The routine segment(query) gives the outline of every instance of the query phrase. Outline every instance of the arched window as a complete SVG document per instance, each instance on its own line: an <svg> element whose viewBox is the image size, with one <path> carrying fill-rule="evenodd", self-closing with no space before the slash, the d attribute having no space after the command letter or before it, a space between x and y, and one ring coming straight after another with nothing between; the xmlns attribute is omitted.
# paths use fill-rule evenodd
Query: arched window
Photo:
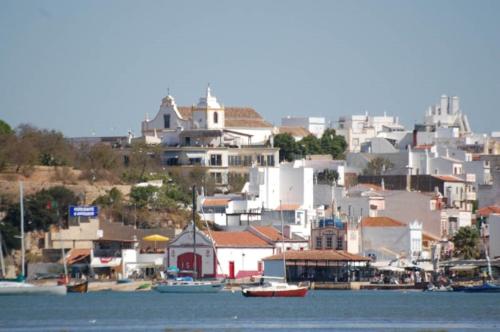
<svg viewBox="0 0 500 332"><path fill-rule="evenodd" d="M218 123L218 113L216 112L214 112L213 117L213 121L214 123Z"/></svg>

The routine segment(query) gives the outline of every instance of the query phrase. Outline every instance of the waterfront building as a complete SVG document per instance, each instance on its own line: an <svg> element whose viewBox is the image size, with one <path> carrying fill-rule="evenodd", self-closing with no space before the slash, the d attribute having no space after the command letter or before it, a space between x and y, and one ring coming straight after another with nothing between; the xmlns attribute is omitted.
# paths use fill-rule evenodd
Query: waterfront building
<svg viewBox="0 0 500 332"><path fill-rule="evenodd" d="M251 226L235 231L201 231L196 228L196 254L198 277L205 277L224 276L234 279L244 278L263 274L263 258L274 254L283 250L281 233L276 228L269 226ZM191 271L194 265L193 238L193 231L192 226L188 226L169 243L167 256L168 266L176 266L182 270ZM306 250L308 246L308 240L285 234L285 250Z"/></svg>
<svg viewBox="0 0 500 332"><path fill-rule="evenodd" d="M345 251L339 250L306 250L302 251L288 251L284 253L286 260L286 271L287 281L296 282L304 281L317 282L340 282L369 281L369 278L373 276L373 269L369 266L370 258L358 255L351 254ZM270 276L284 276L283 263L283 253L264 258L264 267L265 275Z"/></svg>
<svg viewBox="0 0 500 332"><path fill-rule="evenodd" d="M497 206L496 213L489 214L488 221L488 232L489 254L491 258L496 259L500 259L500 208Z"/></svg>
<svg viewBox="0 0 500 332"><path fill-rule="evenodd" d="M361 253L365 256L371 257L373 261L380 262L389 262L395 259L405 258L412 262L423 257L422 252L422 224L416 220L407 224L397 220L387 217L364 217L361 222ZM424 256L430 257L429 253Z"/></svg>

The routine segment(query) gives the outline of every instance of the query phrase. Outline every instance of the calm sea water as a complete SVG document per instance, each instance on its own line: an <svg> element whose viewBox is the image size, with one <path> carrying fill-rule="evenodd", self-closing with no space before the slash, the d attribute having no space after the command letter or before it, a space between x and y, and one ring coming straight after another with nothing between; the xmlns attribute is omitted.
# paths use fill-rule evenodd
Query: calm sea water
<svg viewBox="0 0 500 332"><path fill-rule="evenodd" d="M104 292L84 294L69 294L65 297L33 296L0 297L0 331L179 331L347 331L500 331L500 294L435 293L392 291L312 291L304 298L245 298L239 293L224 292L217 294L162 294L154 292L138 292L134 293Z"/></svg>

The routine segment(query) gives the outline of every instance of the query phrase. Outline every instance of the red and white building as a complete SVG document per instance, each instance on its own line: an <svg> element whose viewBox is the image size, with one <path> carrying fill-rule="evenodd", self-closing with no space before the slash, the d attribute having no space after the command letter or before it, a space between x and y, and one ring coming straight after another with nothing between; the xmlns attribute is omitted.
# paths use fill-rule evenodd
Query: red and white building
<svg viewBox="0 0 500 332"><path fill-rule="evenodd" d="M198 277L226 276L232 279L248 277L263 274L263 259L282 251L282 235L276 228L268 226L254 226L241 231L228 232L214 231L204 231L196 230L196 257ZM169 243L166 258L167 266L176 266L181 270L192 271L194 266L193 233L193 226L188 226ZM304 250L308 248L308 241L301 238L290 239L285 235L285 244L286 250Z"/></svg>

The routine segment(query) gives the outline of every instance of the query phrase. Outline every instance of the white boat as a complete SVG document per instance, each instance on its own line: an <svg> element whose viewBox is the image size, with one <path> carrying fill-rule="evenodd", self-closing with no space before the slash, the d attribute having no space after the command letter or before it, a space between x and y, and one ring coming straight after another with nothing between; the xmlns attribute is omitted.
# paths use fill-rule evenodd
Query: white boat
<svg viewBox="0 0 500 332"><path fill-rule="evenodd" d="M66 295L67 291L65 286L45 286L37 285L21 282L0 282L0 296L3 295Z"/></svg>
<svg viewBox="0 0 500 332"><path fill-rule="evenodd" d="M190 280L183 278L178 278L182 280L168 280L157 283L153 288L156 291L162 293L216 293L220 291L224 288L224 283L217 281L202 281Z"/></svg>
<svg viewBox="0 0 500 332"><path fill-rule="evenodd" d="M242 289L242 294L246 297L304 297L308 291L308 287L299 285L288 284L287 282L279 281L266 281L261 285Z"/></svg>

